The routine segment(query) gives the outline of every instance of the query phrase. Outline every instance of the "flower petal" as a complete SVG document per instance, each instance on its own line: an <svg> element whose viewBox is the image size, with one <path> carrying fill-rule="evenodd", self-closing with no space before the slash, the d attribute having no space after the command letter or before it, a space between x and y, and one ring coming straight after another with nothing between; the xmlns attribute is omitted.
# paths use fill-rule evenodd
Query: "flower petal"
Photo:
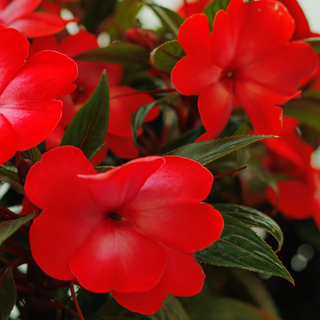
<svg viewBox="0 0 320 320"><path fill-rule="evenodd" d="M196 261L192 253L187 253L181 252L173 249L165 248L168 256L168 261L163 275L160 281L161 286L166 289L169 294L182 297L186 297L194 295L199 293L203 286L205 275L200 265Z"/></svg>
<svg viewBox="0 0 320 320"><path fill-rule="evenodd" d="M273 206L277 205L278 210L288 217L295 219L304 219L308 218L312 216L312 206L313 200L312 191L308 187L308 186L304 181L291 180L289 181L280 181L277 185L279 193L279 202L277 203L276 195L272 188L267 188L267 195L269 200Z"/></svg>
<svg viewBox="0 0 320 320"><path fill-rule="evenodd" d="M1 150L0 157L0 165L9 160L19 149L21 142L19 135L16 132L12 127L7 119L0 113L0 129L1 133L0 138L0 146Z"/></svg>
<svg viewBox="0 0 320 320"><path fill-rule="evenodd" d="M130 210L139 211L137 210L145 211L164 207L174 205L193 202L198 202L204 200L208 195L211 189L213 181L213 177L211 173L199 163L195 161L177 156L164 156L165 164L161 168L149 177L139 192L137 196L132 202L128 203L125 206Z"/></svg>
<svg viewBox="0 0 320 320"><path fill-rule="evenodd" d="M232 112L233 98L232 90L230 85L230 89L225 85L221 81L216 83L208 86L201 94L198 101L198 106L201 118L203 125L208 132L209 130L211 138L216 138L222 131L226 125L230 117Z"/></svg>
<svg viewBox="0 0 320 320"><path fill-rule="evenodd" d="M61 116L62 102L53 100L56 96L69 93L74 89L74 85L68 84L77 76L77 68L75 62L64 55L56 52L44 51L31 57L19 71L15 75L2 94L0 98L1 105L0 109L2 114L8 119L12 126L20 136L22 140L21 151L33 147L45 139L52 131L57 124Z"/></svg>
<svg viewBox="0 0 320 320"><path fill-rule="evenodd" d="M166 296L166 292L161 285L157 285L148 291L144 292L137 292L121 293L116 291L112 291L112 294L116 301L123 306L133 312L144 314L153 314L161 308L163 300L165 300Z"/></svg>
<svg viewBox="0 0 320 320"><path fill-rule="evenodd" d="M45 36L57 33L65 28L66 24L71 21L63 20L60 16L49 13L42 12L33 12L24 17L14 21L9 24L8 27L16 29L26 36L27 38L31 38L36 37Z"/></svg>
<svg viewBox="0 0 320 320"><path fill-rule="evenodd" d="M79 175L92 198L95 203L102 209L110 212L115 211L124 204L133 200L137 195L142 187L152 174L154 174L163 164L165 162L163 158L159 157L146 157L140 159L134 160L127 164L110 170L103 173L87 176L83 175Z"/></svg>
<svg viewBox="0 0 320 320"><path fill-rule="evenodd" d="M28 50L29 44L26 38L20 34L17 30L13 29L4 29L0 31L0 49L1 53L0 60L0 69L1 73L0 84L0 94L4 91L6 87L9 83L16 72L23 66L28 55ZM0 108L1 111L1 105Z"/></svg>
<svg viewBox="0 0 320 320"><path fill-rule="evenodd" d="M77 278L80 284L90 291L97 292L107 292L111 290L115 290L119 292L142 291L148 290L158 283L164 270L167 260L166 253L163 247L155 242L135 231L129 228L121 226L121 221L118 225L115 220L109 218L94 229L81 247L70 260L70 267L73 273Z"/></svg>
<svg viewBox="0 0 320 320"><path fill-rule="evenodd" d="M206 248L219 238L223 228L223 219L219 212L210 205L205 203L194 203L185 201L185 203L169 206L164 206L157 208L147 209L143 211L141 210L130 211L126 208L120 208L118 213L134 223L134 227L149 238L164 245L186 252L192 252Z"/></svg>

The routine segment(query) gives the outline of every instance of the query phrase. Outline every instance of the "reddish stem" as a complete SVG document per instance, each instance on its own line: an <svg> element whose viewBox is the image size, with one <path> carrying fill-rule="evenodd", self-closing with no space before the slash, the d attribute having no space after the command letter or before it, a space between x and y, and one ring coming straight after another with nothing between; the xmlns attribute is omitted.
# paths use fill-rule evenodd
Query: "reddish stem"
<svg viewBox="0 0 320 320"><path fill-rule="evenodd" d="M75 293L74 286L72 281L70 281L69 285L70 289L73 299L74 303L80 319L83 320L85 320L82 314L77 298Z"/></svg>
<svg viewBox="0 0 320 320"><path fill-rule="evenodd" d="M218 178L233 174L234 174L248 167L246 166L244 166L238 169L235 169L235 170L225 173L217 175L214 175L214 178Z"/></svg>

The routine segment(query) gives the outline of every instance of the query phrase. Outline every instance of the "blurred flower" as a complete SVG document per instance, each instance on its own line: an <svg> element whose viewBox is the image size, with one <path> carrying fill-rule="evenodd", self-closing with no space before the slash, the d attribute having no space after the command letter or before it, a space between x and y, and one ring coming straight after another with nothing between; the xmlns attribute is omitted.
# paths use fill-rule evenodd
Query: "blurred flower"
<svg viewBox="0 0 320 320"><path fill-rule="evenodd" d="M186 1L188 2L183 4L177 9L177 13L183 17L186 18L194 14L203 12L203 11L205 8L212 0L196 0L194 1Z"/></svg>
<svg viewBox="0 0 320 320"><path fill-rule="evenodd" d="M28 174L25 190L31 201L44 210L34 221L30 230L30 242L32 254L38 265L50 276L62 280L71 280L75 278L86 289L97 293L111 291L115 299L121 304L132 311L148 314L158 311L167 293L179 296L190 296L199 293L203 284L204 274L194 257L194 251L203 249L218 239L223 227L223 220L220 214L211 206L200 201L206 198L211 189L213 178L211 173L197 162L176 156L141 158L98 175L80 150L74 147L67 146L54 149L43 155L42 159L33 166Z"/></svg>
<svg viewBox="0 0 320 320"><path fill-rule="evenodd" d="M177 91L184 95L199 95L198 106L203 124L207 132L197 140L207 140L217 137L227 123L231 115L234 96L246 112L256 132L260 134L280 134L282 125L282 109L276 105L282 104L299 94L297 86L301 78L310 74L314 71L317 65L317 58L312 48L308 44L297 41L288 43L294 31L294 21L282 4L268 0L254 1L246 3L242 0L231 0L226 12L222 10L217 13L213 26L212 34L210 35L208 20L204 14L198 14L189 18L181 25L177 39L188 55L178 62L172 71L172 81Z"/></svg>
<svg viewBox="0 0 320 320"><path fill-rule="evenodd" d="M284 117L283 130L279 139L268 139L263 142L270 151L265 158L264 165L270 171L275 174L286 175L286 179L282 180L277 183L278 193L278 197L273 189L268 188L267 193L268 198L272 205L277 206L278 210L288 217L295 219L305 219L310 217L314 218L320 229L320 170L315 168L311 164L311 157L313 149L310 145L303 141L296 130L298 123L296 119L288 117Z"/></svg>
<svg viewBox="0 0 320 320"><path fill-rule="evenodd" d="M64 20L58 15L50 13L37 11L38 12L33 12L40 4L43 0L15 0L11 1L7 0L0 1L0 26L2 27L15 28L29 38L43 36L53 34L63 30L70 21Z"/></svg>
<svg viewBox="0 0 320 320"><path fill-rule="evenodd" d="M1 72L0 89L0 126L1 130L0 143L1 147L0 160L0 165L9 159L19 150L26 150L35 146L45 139L52 131L59 121L61 116L62 102L54 99L56 96L68 94L74 90L75 86L69 83L75 79L77 75L77 68L75 62L64 55L56 52L48 51L41 52L25 61L28 55L29 44L25 37L17 31L13 29L5 29L0 31L0 50L1 54L0 65Z"/></svg>

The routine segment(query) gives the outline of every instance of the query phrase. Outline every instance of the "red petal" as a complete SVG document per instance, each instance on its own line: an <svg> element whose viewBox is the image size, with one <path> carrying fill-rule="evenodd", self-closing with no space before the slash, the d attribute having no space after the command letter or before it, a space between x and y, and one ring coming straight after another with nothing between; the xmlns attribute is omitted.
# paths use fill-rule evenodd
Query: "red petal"
<svg viewBox="0 0 320 320"><path fill-rule="evenodd" d="M310 189L306 182L300 181L290 180L292 181L282 181L277 184L278 189L279 193L279 203L276 202L276 195L272 188L267 189L267 194L268 198L272 205L277 205L278 210L288 217L295 219L304 219L308 218L312 216L312 201L313 193Z"/></svg>
<svg viewBox="0 0 320 320"><path fill-rule="evenodd" d="M16 20L27 15L37 8L39 4L40 4L42 0L13 0L12 2L7 5L7 6L1 14L1 19L6 23L4 24L9 24L15 20Z"/></svg>
<svg viewBox="0 0 320 320"><path fill-rule="evenodd" d="M111 212L118 209L122 205L133 200L137 195L144 184L164 163L164 159L160 157L146 157L132 161L122 166L97 175L86 176L82 175L80 176L83 182L95 203L103 210Z"/></svg>
<svg viewBox="0 0 320 320"><path fill-rule="evenodd" d="M13 29L4 29L0 31L0 49L1 53L0 60L0 68L1 72L0 85L0 95L9 83L16 72L23 66L28 55L28 51L29 45L28 41L17 31ZM0 108L1 111L1 105Z"/></svg>
<svg viewBox="0 0 320 320"><path fill-rule="evenodd" d="M159 285L157 285L150 290L145 292L138 292L120 293L116 291L112 291L112 294L116 301L123 306L133 312L144 314L153 314L158 311L161 307L163 301L166 297L166 293L164 289Z"/></svg>
<svg viewBox="0 0 320 320"><path fill-rule="evenodd" d="M163 275L160 281L161 286L166 290L169 294L182 297L186 297L194 295L199 293L203 286L205 275L200 265L196 261L193 255L189 253L185 253L172 249L166 248L168 257L168 261Z"/></svg>
<svg viewBox="0 0 320 320"><path fill-rule="evenodd" d="M209 85L217 81L220 75L221 71L218 67L212 64L211 60L205 59L201 56L193 57L195 56L186 56L179 61L175 66L172 71L171 80L174 86L178 92L184 95L198 95Z"/></svg>
<svg viewBox="0 0 320 320"><path fill-rule="evenodd" d="M218 82L207 87L201 94L198 101L198 106L201 118L203 125L207 131L210 131L210 135L214 138L218 136L224 128L228 121L232 113L233 97L231 90L231 87L229 90L222 82Z"/></svg>
<svg viewBox="0 0 320 320"><path fill-rule="evenodd" d="M314 71L318 64L316 55L311 46L306 43L296 41L279 47L267 56L247 66L240 71L243 78L250 79L285 96L291 96L296 94L298 84L301 78L309 75Z"/></svg>
<svg viewBox="0 0 320 320"><path fill-rule="evenodd" d="M30 243L32 254L36 262L46 273L55 278L63 280L73 279L74 277L69 268L68 262L72 255L78 250L93 228L105 219L105 213L95 206L76 173L91 174L95 172L91 165L80 150L76 148L67 146L54 149L44 154L40 162L38 162L31 168L27 177L25 188L27 195L32 202L44 210L40 216L34 220L30 230Z"/></svg>
<svg viewBox="0 0 320 320"><path fill-rule="evenodd" d="M55 52L45 51L31 57L25 64L15 75L0 97L1 105L0 109L2 114L7 118L13 127L22 138L21 151L33 147L45 139L52 131L57 124L61 116L62 103L53 99L58 95L66 94L73 90L74 85L68 84L77 76L77 68L74 62L66 56Z"/></svg>
<svg viewBox="0 0 320 320"><path fill-rule="evenodd" d="M88 237L83 245L70 260L70 268L79 281L79 283L87 289L94 292L107 292L111 290L116 290L120 292L143 291L150 289L157 284L164 270L167 260L166 253L163 247L135 231L119 225L110 218L94 229Z"/></svg>
<svg viewBox="0 0 320 320"><path fill-rule="evenodd" d="M107 133L106 140L109 141L107 145L107 146L113 153L122 158L127 159L131 159L136 158L139 154L139 152L134 145L132 136L126 137L114 135Z"/></svg>
<svg viewBox="0 0 320 320"><path fill-rule="evenodd" d="M145 211L155 208L160 208L173 205L194 202L199 202L205 199L208 195L211 189L213 181L213 177L211 173L199 163L195 161L176 156L166 156L164 158L166 162L160 169L150 176L139 192L136 198L131 203L127 203L126 206L128 209Z"/></svg>
<svg viewBox="0 0 320 320"><path fill-rule="evenodd" d="M206 248L219 238L223 227L223 220L219 212L210 205L205 203L198 203L188 202L180 203L177 199L177 205L165 206L165 204L158 208L155 207L151 209L139 210L131 206L134 210L130 211L127 207L121 208L116 212L134 224L140 232L157 242L161 243L167 246L186 252L192 252L196 250L200 250Z"/></svg>
<svg viewBox="0 0 320 320"><path fill-rule="evenodd" d="M229 7L234 5L237 2L243 2L242 6L247 6L247 11L245 17L245 21L239 31L241 34L241 38L239 42L237 53L237 66L241 68L262 58L267 56L280 46L287 43L290 39L294 30L294 22L287 10L283 5L275 1L253 1L245 4L243 0L235 0L230 3ZM233 20L235 17L230 16L230 20Z"/></svg>
<svg viewBox="0 0 320 320"><path fill-rule="evenodd" d="M0 165L9 160L19 149L21 142L21 140L19 136L16 132L12 127L6 118L0 113L0 131L1 129L0 142L1 149L0 158Z"/></svg>
<svg viewBox="0 0 320 320"><path fill-rule="evenodd" d="M256 133L261 134L268 134L279 135L282 129L282 109L274 104L277 103L283 103L290 99L290 97L286 97L277 93L270 89L257 83L252 82L245 80L241 81L236 81L235 86L235 95L239 102L245 110L248 115Z"/></svg>
<svg viewBox="0 0 320 320"><path fill-rule="evenodd" d="M195 57L201 57L201 59L208 61L210 60L210 35L209 22L207 16L203 14L196 14L191 17L185 20L185 22L180 26L178 34L178 41L188 55L191 55Z"/></svg>
<svg viewBox="0 0 320 320"><path fill-rule="evenodd" d="M49 13L41 12L34 12L24 17L14 21L8 25L8 27L16 29L26 36L27 38L40 37L49 35L57 33L63 30L69 21L63 20L60 16Z"/></svg>

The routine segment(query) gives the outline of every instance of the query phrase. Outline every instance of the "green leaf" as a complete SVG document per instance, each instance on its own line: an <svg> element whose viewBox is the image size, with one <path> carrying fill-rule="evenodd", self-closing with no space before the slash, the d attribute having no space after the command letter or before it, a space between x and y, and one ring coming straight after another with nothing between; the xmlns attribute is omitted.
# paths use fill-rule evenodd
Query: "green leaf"
<svg viewBox="0 0 320 320"><path fill-rule="evenodd" d="M221 213L226 214L242 222L251 227L259 228L264 230L270 234L276 239L278 243L278 247L277 251L279 251L283 244L283 234L281 229L279 225L272 219L268 216L261 212L255 209L243 206L231 204L214 204L213 206Z"/></svg>
<svg viewBox="0 0 320 320"><path fill-rule="evenodd" d="M219 136L219 138L223 138L231 136L236 134L236 133L242 125L246 123L247 122L243 119L239 117L235 116L231 116L226 126L223 130Z"/></svg>
<svg viewBox="0 0 320 320"><path fill-rule="evenodd" d="M125 71L125 72L130 73L146 70L150 68L149 57L149 50L143 47L133 44L115 43L103 48L99 48L87 51L76 56L72 59L79 60L97 62L101 62L121 64Z"/></svg>
<svg viewBox="0 0 320 320"><path fill-rule="evenodd" d="M31 148L33 149L29 149L29 151L30 157L33 163L34 163L41 160L42 155L38 148L36 147Z"/></svg>
<svg viewBox="0 0 320 320"><path fill-rule="evenodd" d="M32 219L35 215L35 213L31 213L33 214L26 215L14 220L7 221L0 224L0 244L8 238L14 233L22 226Z"/></svg>
<svg viewBox="0 0 320 320"><path fill-rule="evenodd" d="M9 316L16 302L17 295L16 290L12 274L12 270L10 268L10 270L5 276L1 284L0 289L0 320L5 320L9 319ZM0 282L2 279L2 277L4 273L5 269L1 269L3 270L0 270Z"/></svg>
<svg viewBox="0 0 320 320"><path fill-rule="evenodd" d="M209 247L201 251L195 253L196 258L199 262L209 264L226 267L234 267L251 271L270 274L281 277L294 284L294 281L290 274L272 250L252 229L243 223L227 215L223 215L225 225L221 237Z"/></svg>
<svg viewBox="0 0 320 320"><path fill-rule="evenodd" d="M185 56L185 53L183 49L176 39L165 43L156 48L151 52L150 57L150 64L155 68L159 70L170 72L178 61L183 57Z"/></svg>
<svg viewBox="0 0 320 320"><path fill-rule="evenodd" d="M203 165L207 165L209 163L222 157L246 146L258 141L265 139L275 137L270 135L269 136L263 135L244 135L242 136L234 136L218 139L194 143L179 148L169 152L165 155L176 155L191 159L197 161Z"/></svg>
<svg viewBox="0 0 320 320"><path fill-rule="evenodd" d="M0 169L0 181L7 181L7 179L5 177L7 177L19 183L21 183L17 172L15 167L5 167L1 166ZM1 177L2 175L3 177Z"/></svg>
<svg viewBox="0 0 320 320"><path fill-rule="evenodd" d="M228 5L231 0L217 0L210 2L205 8L203 12L207 17L208 17L209 21L210 30L212 30L212 26L216 15L218 11L222 10L226 10L226 9Z"/></svg>
<svg viewBox="0 0 320 320"><path fill-rule="evenodd" d="M227 298L217 296L213 296L208 299L198 299L197 302L192 305L192 308L187 308L190 315L193 320L281 320L278 316L271 314L252 305L235 299Z"/></svg>
<svg viewBox="0 0 320 320"><path fill-rule="evenodd" d="M184 20L180 15L175 12L170 10L170 9L150 3L146 3L143 5L145 5L152 9L154 13L158 16L162 24L164 31L167 32L171 33L176 37L177 37L179 28L180 26L184 21Z"/></svg>
<svg viewBox="0 0 320 320"><path fill-rule="evenodd" d="M164 97L154 101L154 102L141 106L136 112L132 114L131 119L131 124L133 139L134 143L136 143L138 132L145 118L148 113L154 106L171 105L175 105L178 98L178 94L175 92L171 93L170 93Z"/></svg>
<svg viewBox="0 0 320 320"><path fill-rule="evenodd" d="M76 114L67 129L62 140L61 145L72 145L81 149L88 158L102 143L107 133L109 116L109 102L110 104L109 91L107 77L105 71L102 74L100 82L96 90L90 98L80 109Z"/></svg>
<svg viewBox="0 0 320 320"><path fill-rule="evenodd" d="M95 169L97 173L100 173L105 172L114 168L116 167L114 166L96 166Z"/></svg>
<svg viewBox="0 0 320 320"><path fill-rule="evenodd" d="M320 99L316 97L303 97L298 99L293 99L283 105L284 114L290 116L294 117L300 120L300 122L305 124L319 131L320 131Z"/></svg>
<svg viewBox="0 0 320 320"><path fill-rule="evenodd" d="M163 303L162 307L161 308L158 312L153 315L148 316L150 320L190 320L189 316L188 315L180 303L178 299L168 294L166 299Z"/></svg>
<svg viewBox="0 0 320 320"><path fill-rule="evenodd" d="M319 53L320 51L320 37L316 37L312 38L304 39L305 42L312 46L312 47L316 53Z"/></svg>

